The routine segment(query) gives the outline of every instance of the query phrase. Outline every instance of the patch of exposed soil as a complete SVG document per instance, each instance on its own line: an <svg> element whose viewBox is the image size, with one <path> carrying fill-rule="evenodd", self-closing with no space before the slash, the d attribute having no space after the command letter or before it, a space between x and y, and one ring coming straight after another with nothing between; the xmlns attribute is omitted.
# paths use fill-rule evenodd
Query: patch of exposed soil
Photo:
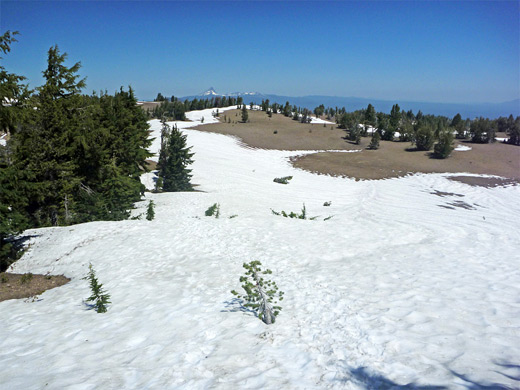
<svg viewBox="0 0 520 390"><path fill-rule="evenodd" d="M458 177L458 181L473 185L484 185L488 186L507 185L520 181L520 147L498 142L491 144L475 144L465 141L455 140L455 146L462 145L470 146L471 150L455 151L446 159L431 159L431 152L414 151L409 142L381 141L379 150L366 150L371 138L363 137L359 146L345 140L346 132L335 125L325 124L302 124L280 114L273 114L271 119L264 111L249 111L249 123L242 123L239 110L231 110L221 114L220 123L201 126L196 128L198 130L236 136L249 147L266 149L287 150L363 150L357 153L322 152L295 157L291 161L294 166L314 173L348 177L359 179L384 179L418 173L464 173L493 175L515 180L510 182L482 181Z"/></svg>
<svg viewBox="0 0 520 390"><path fill-rule="evenodd" d="M45 275L26 273L28 274L0 273L0 302L5 300L35 297L43 293L44 291L64 285L70 281L70 279L62 275Z"/></svg>

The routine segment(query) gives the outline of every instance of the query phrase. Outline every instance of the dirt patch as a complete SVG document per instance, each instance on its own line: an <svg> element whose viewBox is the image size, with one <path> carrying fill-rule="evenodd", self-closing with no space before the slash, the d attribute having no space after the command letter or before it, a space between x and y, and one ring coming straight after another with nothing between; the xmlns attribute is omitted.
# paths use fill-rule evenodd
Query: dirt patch
<svg viewBox="0 0 520 390"><path fill-rule="evenodd" d="M431 152L414 151L409 142L381 141L379 150L366 150L371 138L363 137L359 146L345 139L346 132L335 125L312 124L302 124L280 114L273 114L271 119L264 111L248 111L250 123L241 123L240 110L232 110L221 113L220 123L196 127L197 130L236 136L249 147L280 150L363 150L356 153L325 152L315 153L297 157L291 160L294 166L314 173L363 179L382 179L405 176L409 174L420 173L465 173L494 175L520 181L520 147L497 142L492 144L475 144L456 140L455 146L462 145L469 146L472 150L462 151L453 151L448 159L431 159Z"/></svg>
<svg viewBox="0 0 520 390"><path fill-rule="evenodd" d="M26 273L28 274L0 273L0 302L5 300L35 297L43 293L44 291L64 285L70 281L70 279L62 275L45 275Z"/></svg>
<svg viewBox="0 0 520 390"><path fill-rule="evenodd" d="M466 184L473 186L478 186L487 188L502 187L512 185L516 185L520 184L520 180L516 179L492 178L481 177L467 176L452 176L447 178L448 179Z"/></svg>
<svg viewBox="0 0 520 390"><path fill-rule="evenodd" d="M271 118L263 111L248 111L249 123L242 123L240 110L231 110L220 113L220 123L195 127L196 130L236 136L249 147L276 150L288 150L292 151L303 150L347 150L360 149L357 145L346 142L341 138L345 136L344 131L331 124L308 124L303 124L281 114L273 114ZM223 122L230 119L232 123Z"/></svg>

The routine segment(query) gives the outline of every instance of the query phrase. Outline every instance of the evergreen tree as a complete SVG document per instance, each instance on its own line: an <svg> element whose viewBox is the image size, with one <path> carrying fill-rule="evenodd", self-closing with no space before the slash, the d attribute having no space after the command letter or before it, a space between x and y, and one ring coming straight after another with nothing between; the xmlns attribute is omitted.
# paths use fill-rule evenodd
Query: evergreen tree
<svg viewBox="0 0 520 390"><path fill-rule="evenodd" d="M512 115L510 116L511 122L512 123L508 123L508 128L507 132L509 136L508 144L509 143L515 145L520 145L520 117L516 117L516 118L513 122L512 120Z"/></svg>
<svg viewBox="0 0 520 390"><path fill-rule="evenodd" d="M364 121L365 124L373 127L374 129L376 125L376 112L374 108L371 104L368 104L367 108L365 112Z"/></svg>
<svg viewBox="0 0 520 390"><path fill-rule="evenodd" d="M247 109L245 104L242 105L242 110L241 114L242 118L242 122L245 123L248 121L248 114Z"/></svg>
<svg viewBox="0 0 520 390"><path fill-rule="evenodd" d="M17 256L17 249L13 244L13 237L28 227L26 215L24 210L27 204L26 187L26 170L17 169L12 163L11 141L7 142L7 147L0 145L0 272L4 272ZM26 85L21 84L25 77L9 73L0 64L0 132L14 133L18 123L22 120L27 110L25 105L29 92ZM0 38L0 51L4 54L9 53L12 42L16 42L14 36L19 33L7 31Z"/></svg>
<svg viewBox="0 0 520 390"><path fill-rule="evenodd" d="M447 130L443 131L439 134L438 141L435 145L434 150L433 156L440 159L444 159L448 157L454 149L453 144L453 132L451 128Z"/></svg>
<svg viewBox="0 0 520 390"><path fill-rule="evenodd" d="M470 127L470 131L471 141L475 143L489 143L495 141L496 123L495 123L487 118L480 117L472 121Z"/></svg>
<svg viewBox="0 0 520 390"><path fill-rule="evenodd" d="M164 151L162 149L159 160L164 162L158 174L162 180L162 189L167 192L188 191L192 190L190 179L192 175L190 174L191 170L186 167L194 161L190 158L194 155L190 151L191 147L187 147L186 142L187 135L182 134L176 127L170 130Z"/></svg>
<svg viewBox="0 0 520 390"><path fill-rule="evenodd" d="M432 129L429 124L423 123L418 129L415 136L415 144L417 149L420 150L427 151L431 149L433 145L434 141L434 134Z"/></svg>
<svg viewBox="0 0 520 390"><path fill-rule="evenodd" d="M150 221L154 219L155 215L154 207L155 205L153 201L154 200L150 200L148 204L147 209L146 219Z"/></svg>
<svg viewBox="0 0 520 390"><path fill-rule="evenodd" d="M373 132L370 144L369 143L368 149L375 150L379 148L380 135L378 131L374 131L376 132Z"/></svg>
<svg viewBox="0 0 520 390"><path fill-rule="evenodd" d="M85 83L84 79L79 81L77 73L80 67L79 62L69 68L63 64L66 58L66 54L60 54L58 47L54 46L48 50L48 67L43 73L46 83L38 89L39 93L35 101L38 110L31 110L31 116L17 134L15 155L19 168L24 167L29 173L34 184L29 206L33 212L38 211L36 224L47 225L54 225L71 222L75 201L73 194L80 185L81 179L74 174L78 167L75 159L77 150L82 141L83 129L80 119L81 98L79 94Z"/></svg>

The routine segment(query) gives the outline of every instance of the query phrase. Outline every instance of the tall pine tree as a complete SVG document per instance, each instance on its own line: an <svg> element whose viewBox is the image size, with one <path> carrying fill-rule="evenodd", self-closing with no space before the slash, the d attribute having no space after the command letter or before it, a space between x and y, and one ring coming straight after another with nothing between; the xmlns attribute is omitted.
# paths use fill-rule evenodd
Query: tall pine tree
<svg viewBox="0 0 520 390"><path fill-rule="evenodd" d="M190 151L192 147L187 147L186 140L187 136L183 134L175 127L172 130L169 125L164 122L162 131L161 150L159 158L159 180L162 181L162 190L167 192L192 191L192 186L190 182L191 176L191 170L186 167L193 163L192 156L194 155Z"/></svg>

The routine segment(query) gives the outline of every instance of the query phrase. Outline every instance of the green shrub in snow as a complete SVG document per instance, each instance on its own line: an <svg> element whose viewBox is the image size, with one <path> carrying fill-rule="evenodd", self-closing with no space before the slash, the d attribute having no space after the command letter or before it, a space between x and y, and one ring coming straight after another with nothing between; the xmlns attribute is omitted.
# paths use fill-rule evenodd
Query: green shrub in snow
<svg viewBox="0 0 520 390"><path fill-rule="evenodd" d="M283 300L284 293L279 290L275 282L266 279L261 275L268 275L273 273L268 269L262 271L260 261L251 261L249 264L244 263L243 266L246 270L245 275L240 277L240 281L246 294L240 294L236 291L232 289L231 293L246 302L244 306L253 310L262 321L268 325L274 323L276 317L282 309L277 303Z"/></svg>

